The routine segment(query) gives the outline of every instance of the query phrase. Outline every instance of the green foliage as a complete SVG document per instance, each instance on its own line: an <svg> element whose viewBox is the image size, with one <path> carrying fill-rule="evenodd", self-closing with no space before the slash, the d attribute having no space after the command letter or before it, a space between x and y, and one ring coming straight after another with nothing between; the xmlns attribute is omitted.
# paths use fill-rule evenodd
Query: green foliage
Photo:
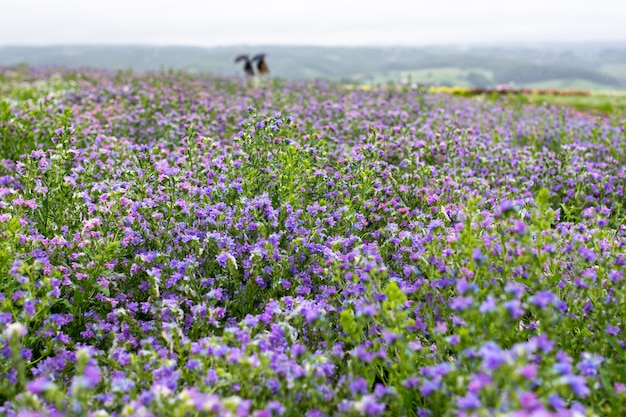
<svg viewBox="0 0 626 417"><path fill-rule="evenodd" d="M53 408L67 416L104 415L104 409L120 415L200 416L210 407L221 407L223 415L244 414L242 403L258 411L279 397L284 416L300 416L315 408L327 415L363 415L368 398L385 405L379 415L416 416L428 410L434 415L458 415L468 395L475 394L475 412L522 409L532 394L548 410L551 395L600 415L624 409L626 396L614 392L625 380L626 356L618 333L624 320L623 206L618 194L609 192L583 168L586 161L623 157L621 131L589 123L583 143L569 131L546 128L566 123L566 113L554 112L524 131L522 112L484 105L472 129L462 125L461 113L474 103L449 96L422 97L411 100L412 89L362 92L364 103L392 103L393 112L370 113L384 121L377 125L333 106L353 93L333 86L321 93L311 84L306 92L337 111L322 123L254 110L248 103L262 105L266 94L284 85L248 86L226 78L215 81L224 95L258 94L233 111L210 107L217 98L199 101L176 90L178 82L197 92L195 77L173 71L155 76L120 72L110 78L117 89L133 85L140 90L125 100L105 92L86 120L66 110L53 112L48 126L31 119L41 112L31 103L3 103L2 135L26 135L25 142L2 148L6 159L0 203L0 310L9 330L3 331L0 373L13 379L0 379L0 403L19 411ZM199 135L198 117L181 127L163 115L173 101L206 117L219 138ZM41 364L49 365L55 380L41 382L35 374ZM84 134L90 123L101 123L110 135ZM276 101L286 108L299 94L289 90ZM339 122L354 136L335 141ZM127 122L114 118L132 110L139 115ZM71 357L56 368L49 364L63 355ZM421 117L430 116L404 127L407 117ZM441 109L455 99L452 116ZM589 204L591 197L611 206Z"/></svg>

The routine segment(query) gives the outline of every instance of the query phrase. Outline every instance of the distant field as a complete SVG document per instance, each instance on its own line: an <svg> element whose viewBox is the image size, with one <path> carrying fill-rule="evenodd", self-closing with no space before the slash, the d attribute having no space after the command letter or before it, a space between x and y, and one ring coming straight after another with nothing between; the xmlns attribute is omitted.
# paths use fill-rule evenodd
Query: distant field
<svg viewBox="0 0 626 417"><path fill-rule="evenodd" d="M573 84L568 88L557 88L551 83L523 87L537 89L537 92L518 92L514 94L501 94L494 90L481 93L465 85L457 85L453 87L429 87L425 90L434 93L441 93L469 97L475 97L481 101L487 98L494 99L503 99L511 104L555 105L568 107L583 112L612 118L616 124L626 121L626 91L618 90L592 90L584 87L584 83ZM373 85L358 85L359 89L369 90L380 88ZM406 87L395 86L395 88L401 89Z"/></svg>
<svg viewBox="0 0 626 417"><path fill-rule="evenodd" d="M372 75L361 73L350 77L353 82L375 85L380 85L392 82L401 84L412 83L429 86L448 86L469 87L494 86L498 84L495 80L494 71L478 67L472 68L464 68L448 66L433 68L383 72ZM581 78L553 78L535 82L512 83L515 87L540 89L577 90L602 91L606 90L608 86L602 83ZM623 69L618 64L605 69L606 75L615 76L626 73L626 64Z"/></svg>
<svg viewBox="0 0 626 417"><path fill-rule="evenodd" d="M454 67L441 67L439 68L433 68L403 71L391 71L388 73L378 75L372 78L373 83L384 83L390 81L404 83L409 82L430 85L438 85L455 86L470 87L474 85L471 79L472 75L482 77L489 82L493 82L493 74L491 71L479 68L466 69Z"/></svg>
<svg viewBox="0 0 626 417"><path fill-rule="evenodd" d="M524 84L523 87L542 89L560 89L565 90L569 89L578 90L589 90L593 91L606 90L606 85L582 79L552 79L536 83Z"/></svg>
<svg viewBox="0 0 626 417"><path fill-rule="evenodd" d="M529 103L540 104L544 103L570 107L580 111L594 113L602 115L617 117L619 119L626 119L626 92L613 91L593 92L591 96L564 96L524 95L519 97L519 99Z"/></svg>

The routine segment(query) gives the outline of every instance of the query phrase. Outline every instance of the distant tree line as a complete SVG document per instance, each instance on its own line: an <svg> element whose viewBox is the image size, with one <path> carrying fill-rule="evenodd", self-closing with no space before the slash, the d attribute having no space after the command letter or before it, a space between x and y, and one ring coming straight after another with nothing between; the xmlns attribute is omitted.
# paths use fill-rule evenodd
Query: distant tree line
<svg viewBox="0 0 626 417"><path fill-rule="evenodd" d="M549 46L542 48L528 48L517 46L483 47L464 49L452 47L432 47L414 48L404 47L384 48L364 47L350 48L328 47L272 46L255 46L272 57L272 76L291 79L321 79L350 82L369 82L374 79L381 81L398 79L398 72L445 68L457 68L469 71L466 79L471 86L483 87L512 82L519 84L534 83L560 79L580 79L613 88L626 88L626 70L622 76L619 71L605 72L604 67L608 65L626 66L626 46L573 44L562 46ZM92 67L116 69L132 68L136 70L184 69L188 71L201 71L236 76L241 75L241 67L233 64L233 58L243 50L240 46L212 48L186 47L124 46L55 46L51 47L0 47L0 65L12 65L26 63L36 66L59 65L74 67Z"/></svg>

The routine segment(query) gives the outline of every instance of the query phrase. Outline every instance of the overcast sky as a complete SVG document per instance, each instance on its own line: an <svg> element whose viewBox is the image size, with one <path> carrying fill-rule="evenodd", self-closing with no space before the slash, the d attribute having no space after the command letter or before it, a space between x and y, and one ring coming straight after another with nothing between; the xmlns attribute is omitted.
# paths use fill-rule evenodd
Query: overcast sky
<svg viewBox="0 0 626 417"><path fill-rule="evenodd" d="M84 0L0 0L0 45L99 44L146 44L210 46L240 44L374 45L406 45L557 41L626 41L626 0L382 0L304 0Z"/></svg>

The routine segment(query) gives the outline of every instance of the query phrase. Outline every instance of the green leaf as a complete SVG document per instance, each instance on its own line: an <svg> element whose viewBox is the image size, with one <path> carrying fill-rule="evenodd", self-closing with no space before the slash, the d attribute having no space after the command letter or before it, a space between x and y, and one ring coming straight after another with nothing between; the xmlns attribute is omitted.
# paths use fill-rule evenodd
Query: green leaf
<svg viewBox="0 0 626 417"><path fill-rule="evenodd" d="M549 205L549 191L547 188L543 188L539 190L539 191L536 198L536 202L539 207L543 209L547 208Z"/></svg>
<svg viewBox="0 0 626 417"><path fill-rule="evenodd" d="M21 225L18 219L14 217L12 217L7 223L7 229L11 234L15 234L21 229Z"/></svg>

